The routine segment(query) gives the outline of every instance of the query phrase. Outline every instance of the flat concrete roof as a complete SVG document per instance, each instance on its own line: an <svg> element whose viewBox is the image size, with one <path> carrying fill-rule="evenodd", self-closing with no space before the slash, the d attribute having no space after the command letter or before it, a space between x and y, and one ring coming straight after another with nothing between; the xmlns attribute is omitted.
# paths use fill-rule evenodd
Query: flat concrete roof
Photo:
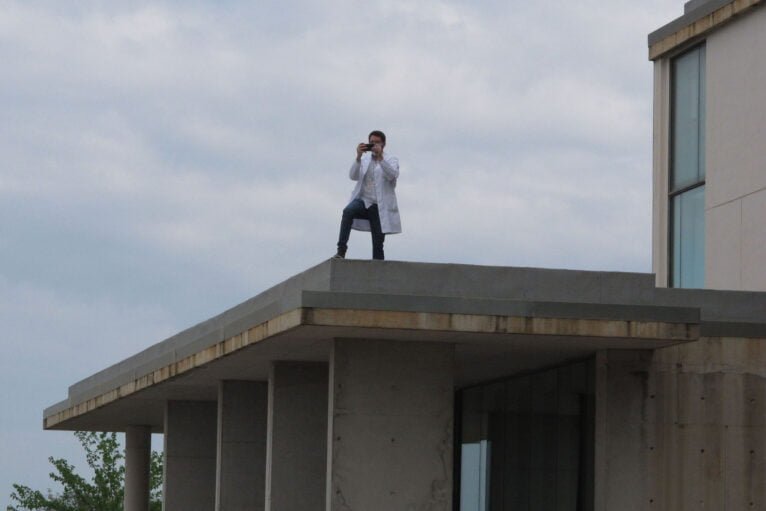
<svg viewBox="0 0 766 511"><path fill-rule="evenodd" d="M663 56L672 51L683 48L701 39L710 32L720 27L738 17L748 14L754 8L764 4L764 0L693 0L685 4L684 14L649 34L648 38L649 54L650 60L654 60Z"/></svg>
<svg viewBox="0 0 766 511"><path fill-rule="evenodd" d="M223 379L265 380L271 360L328 361L332 338L449 342L456 344L457 386L591 356L598 349L653 349L710 336L766 338L766 293L655 288L652 274L357 260L327 260L208 320L191 327L71 386L66 399L44 410L44 428L122 430L129 424L147 424L161 432L163 405L167 399L216 400L217 382Z"/></svg>

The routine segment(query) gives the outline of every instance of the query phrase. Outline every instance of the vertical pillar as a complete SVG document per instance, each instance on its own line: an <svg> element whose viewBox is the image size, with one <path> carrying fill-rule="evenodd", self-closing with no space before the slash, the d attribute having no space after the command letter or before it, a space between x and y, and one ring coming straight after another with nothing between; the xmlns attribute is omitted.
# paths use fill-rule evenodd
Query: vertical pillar
<svg viewBox="0 0 766 511"><path fill-rule="evenodd" d="M327 418L328 368L326 363L276 362L271 367L269 383L267 464L266 485L266 511L314 511L322 509L325 504L325 488L327 445Z"/></svg>
<svg viewBox="0 0 766 511"><path fill-rule="evenodd" d="M335 340L330 364L329 443L326 511L340 511L362 509L366 511L386 511L404 509L452 510L454 383L454 345L438 343L350 340Z"/></svg>
<svg viewBox="0 0 766 511"><path fill-rule="evenodd" d="M150 464L151 442L151 426L127 426L125 434L125 473L124 506L125 511L148 511L150 494Z"/></svg>
<svg viewBox="0 0 766 511"><path fill-rule="evenodd" d="M265 503L267 405L268 386L266 382L238 381L221 381L219 385L218 405L216 511L263 511Z"/></svg>
<svg viewBox="0 0 766 511"><path fill-rule="evenodd" d="M652 352L648 350L603 350L596 353L595 396L595 438L594 469L595 473L594 504L595 511L619 509L643 509L647 502L647 488L644 416L646 409L647 388Z"/></svg>
<svg viewBox="0 0 766 511"><path fill-rule="evenodd" d="M165 413L164 459L164 511L213 511L215 506L217 402L197 401L167 401Z"/></svg>

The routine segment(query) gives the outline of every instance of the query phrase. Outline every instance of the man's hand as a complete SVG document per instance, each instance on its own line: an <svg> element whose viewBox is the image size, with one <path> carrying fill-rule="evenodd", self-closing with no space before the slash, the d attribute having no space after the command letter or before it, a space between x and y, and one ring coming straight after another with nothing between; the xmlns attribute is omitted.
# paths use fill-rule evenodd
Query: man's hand
<svg viewBox="0 0 766 511"><path fill-rule="evenodd" d="M376 142L371 150L372 154L373 152L373 156L376 160L380 160L382 158L383 148L382 144Z"/></svg>
<svg viewBox="0 0 766 511"><path fill-rule="evenodd" d="M362 142L363 143L359 143L356 149L357 154L356 159L356 161L360 161L363 153L366 149L366 143Z"/></svg>

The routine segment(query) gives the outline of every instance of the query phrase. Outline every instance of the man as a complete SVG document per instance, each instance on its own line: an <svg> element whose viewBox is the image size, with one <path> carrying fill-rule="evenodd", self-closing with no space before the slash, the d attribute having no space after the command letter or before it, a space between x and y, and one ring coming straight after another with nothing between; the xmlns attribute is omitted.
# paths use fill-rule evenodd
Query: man
<svg viewBox="0 0 766 511"><path fill-rule="evenodd" d="M385 133L375 130L368 135L368 144L360 143L356 149L356 159L349 170L349 177L357 182L348 205L344 208L340 227L340 231L335 258L345 258L351 229L371 232L372 240L372 259L384 260L383 246L386 234L393 234L401 232L401 227L395 191L399 170L398 158L384 154L386 139Z"/></svg>

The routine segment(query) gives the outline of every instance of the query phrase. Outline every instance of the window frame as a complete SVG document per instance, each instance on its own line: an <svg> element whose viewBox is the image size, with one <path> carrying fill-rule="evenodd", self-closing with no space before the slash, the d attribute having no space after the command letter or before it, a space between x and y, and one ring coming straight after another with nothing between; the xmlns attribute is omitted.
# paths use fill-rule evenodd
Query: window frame
<svg viewBox="0 0 766 511"><path fill-rule="evenodd" d="M705 82L707 74L706 57L706 41L702 41L670 57L670 74L668 99L669 105L668 157L667 166L668 172L667 179L668 191L666 205L668 213L667 218L667 259L668 263L667 280L667 286L671 288L684 288L683 284L675 285L674 280L680 270L680 254L677 260L674 248L675 244L675 229L673 204L675 199L706 184L706 168L707 162L705 156L706 142L702 147L701 162L702 172L698 170L697 174L703 176L696 181L674 189L673 183L675 176L676 116L675 85L677 81L676 75L677 71L676 61L693 52L702 52L701 59L703 66L699 68L699 88L705 92L700 94L701 116L698 132L702 132L701 138L705 143L705 136L707 88ZM704 266L702 287L704 287ZM704 223L704 206L702 214ZM703 239L703 252L704 250L704 237ZM704 265L704 252L703 254L703 267Z"/></svg>

